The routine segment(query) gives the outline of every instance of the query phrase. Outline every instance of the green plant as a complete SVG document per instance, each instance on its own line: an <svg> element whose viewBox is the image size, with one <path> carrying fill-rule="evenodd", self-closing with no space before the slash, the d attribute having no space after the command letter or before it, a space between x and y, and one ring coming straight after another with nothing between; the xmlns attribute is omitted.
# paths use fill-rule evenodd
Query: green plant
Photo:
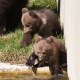
<svg viewBox="0 0 80 80"><path fill-rule="evenodd" d="M55 9L53 10L57 9L57 7L56 0L30 0L29 5L28 3L28 8L35 9L33 8L37 9L46 8Z"/></svg>

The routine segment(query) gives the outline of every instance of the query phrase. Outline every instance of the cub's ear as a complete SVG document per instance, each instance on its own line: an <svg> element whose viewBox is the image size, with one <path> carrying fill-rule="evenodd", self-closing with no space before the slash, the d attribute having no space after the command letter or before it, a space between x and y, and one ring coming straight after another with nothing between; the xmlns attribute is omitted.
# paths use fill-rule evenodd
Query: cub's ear
<svg viewBox="0 0 80 80"><path fill-rule="evenodd" d="M47 42L51 43L54 42L53 36L51 36L47 38Z"/></svg>
<svg viewBox="0 0 80 80"><path fill-rule="evenodd" d="M31 11L30 10L29 15L32 16L34 18L38 18L37 14L35 12Z"/></svg>
<svg viewBox="0 0 80 80"><path fill-rule="evenodd" d="M28 9L27 8L23 8L22 10L22 14L26 13L27 11L28 13Z"/></svg>
<svg viewBox="0 0 80 80"><path fill-rule="evenodd" d="M34 42L38 43L41 39L42 41L42 37L41 36L37 36L36 39L37 40Z"/></svg>

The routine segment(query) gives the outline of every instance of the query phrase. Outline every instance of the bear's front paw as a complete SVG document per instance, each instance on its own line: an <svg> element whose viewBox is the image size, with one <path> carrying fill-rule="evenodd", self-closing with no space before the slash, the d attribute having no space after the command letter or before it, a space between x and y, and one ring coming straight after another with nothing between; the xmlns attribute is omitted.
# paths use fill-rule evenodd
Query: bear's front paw
<svg viewBox="0 0 80 80"><path fill-rule="evenodd" d="M27 46L31 43L32 37L30 33L24 33L23 36L20 47L21 47L21 48L26 46L27 44Z"/></svg>

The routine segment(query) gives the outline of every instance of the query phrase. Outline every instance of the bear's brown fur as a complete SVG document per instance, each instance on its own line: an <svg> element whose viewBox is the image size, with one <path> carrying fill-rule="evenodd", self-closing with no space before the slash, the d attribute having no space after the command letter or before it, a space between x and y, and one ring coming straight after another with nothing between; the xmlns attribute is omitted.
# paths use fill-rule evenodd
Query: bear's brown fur
<svg viewBox="0 0 80 80"><path fill-rule="evenodd" d="M55 75L53 74L57 75L57 74L62 72L61 69L61 67L60 66L66 63L67 65L67 55L65 47L58 39L52 36L51 36L47 38L43 38L40 36L38 36L35 42L34 49L34 51L30 56L26 64L32 66L36 66L34 65L33 65L35 61L35 59L38 59L38 66L37 64L38 68L40 66L44 66L47 61L48 64L52 75Z"/></svg>
<svg viewBox="0 0 80 80"><path fill-rule="evenodd" d="M15 31L14 30L17 26L17 25L21 18L22 13L22 9L24 6L25 8L28 2L28 0L0 0L0 35L4 33L4 27L5 27L7 32L11 31Z"/></svg>
<svg viewBox="0 0 80 80"><path fill-rule="evenodd" d="M40 10L36 11L38 10L28 10L27 8L23 8L22 11L22 19L21 20L24 27L24 35L26 33L27 36L25 37L28 38L26 37L31 35L32 36L31 40L29 37L29 40L26 42L24 42L22 41L26 41L25 40L24 36L21 43L21 47L24 47L24 44L23 43L27 44L26 45L30 42L28 42L29 41L31 41L35 33L37 33L41 36L45 38L46 37L48 37L52 35L60 34L61 32L61 28L58 20L56 14L52 11L48 9L44 9ZM29 33L30 35L28 35Z"/></svg>

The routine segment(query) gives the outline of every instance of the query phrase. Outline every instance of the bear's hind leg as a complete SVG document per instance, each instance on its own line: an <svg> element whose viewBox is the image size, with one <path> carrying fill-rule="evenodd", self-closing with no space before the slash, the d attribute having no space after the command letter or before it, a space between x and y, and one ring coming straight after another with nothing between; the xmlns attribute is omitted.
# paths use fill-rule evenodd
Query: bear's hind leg
<svg viewBox="0 0 80 80"><path fill-rule="evenodd" d="M58 76L59 72L59 64L57 63L54 64L49 66L50 72L51 70L51 75L56 76Z"/></svg>

